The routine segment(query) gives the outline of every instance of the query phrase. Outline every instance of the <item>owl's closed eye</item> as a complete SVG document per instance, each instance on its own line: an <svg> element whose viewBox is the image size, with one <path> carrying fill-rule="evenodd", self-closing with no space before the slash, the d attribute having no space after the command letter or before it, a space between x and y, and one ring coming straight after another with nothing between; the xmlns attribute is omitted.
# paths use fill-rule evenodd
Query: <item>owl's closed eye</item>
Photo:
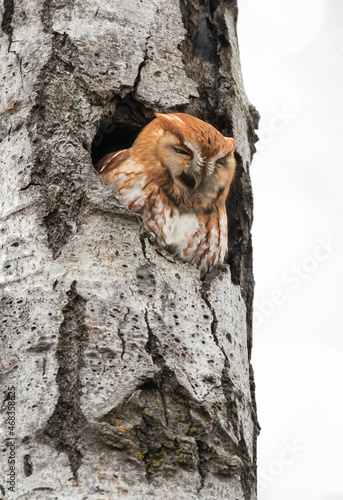
<svg viewBox="0 0 343 500"><path fill-rule="evenodd" d="M227 249L227 218L225 202L235 171L235 162L234 158L235 140L224 136L212 126L193 116L181 113L163 114L156 113L156 118L141 131L131 148L117 152L108 154L97 163L96 168L104 180L117 191L123 204L142 216L145 227L155 235L157 243L162 247L167 249L178 258L198 268L202 277L218 263L223 263Z"/></svg>

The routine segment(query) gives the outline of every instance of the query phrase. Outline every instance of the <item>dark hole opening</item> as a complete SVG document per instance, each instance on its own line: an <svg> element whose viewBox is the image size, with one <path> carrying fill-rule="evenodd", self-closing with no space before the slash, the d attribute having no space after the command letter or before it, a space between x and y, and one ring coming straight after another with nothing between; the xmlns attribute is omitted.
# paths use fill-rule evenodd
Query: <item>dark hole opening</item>
<svg viewBox="0 0 343 500"><path fill-rule="evenodd" d="M140 132L154 116L154 112L146 108L141 104L137 102L132 94L128 94L123 98L118 97L108 105L104 112L104 117L101 122L97 133L92 142L92 160L94 165L107 154L131 147L135 139Z"/></svg>

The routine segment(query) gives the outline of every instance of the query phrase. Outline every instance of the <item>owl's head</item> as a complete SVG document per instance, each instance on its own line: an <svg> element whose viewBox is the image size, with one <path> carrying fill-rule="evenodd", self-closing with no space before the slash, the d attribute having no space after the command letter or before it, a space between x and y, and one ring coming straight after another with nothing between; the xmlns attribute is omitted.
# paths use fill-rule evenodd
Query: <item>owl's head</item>
<svg viewBox="0 0 343 500"><path fill-rule="evenodd" d="M181 113L163 114L156 113L156 117L141 133L134 145L143 145L142 138L147 146L147 136L153 143L154 152L164 172L164 178L170 180L162 185L176 201L194 209L208 209L219 203L224 203L235 171L235 162L234 157L235 139L225 137L217 130L209 124L193 116ZM149 151L150 156L153 151Z"/></svg>

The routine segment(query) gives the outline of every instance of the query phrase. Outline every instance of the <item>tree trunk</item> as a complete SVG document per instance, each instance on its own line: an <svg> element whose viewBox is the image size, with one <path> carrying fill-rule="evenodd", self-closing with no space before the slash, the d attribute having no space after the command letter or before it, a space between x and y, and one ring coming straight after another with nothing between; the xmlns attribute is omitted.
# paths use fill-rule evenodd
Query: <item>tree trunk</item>
<svg viewBox="0 0 343 500"><path fill-rule="evenodd" d="M1 191L2 241L1 306L3 319L0 373L2 386L0 492L4 498L41 499L166 499L256 499L256 437L258 432L250 357L253 286L251 238L252 200L249 172L258 117L243 91L236 32L237 7L235 0L177 0L75 1L47 0L4 0L0 10L2 20L1 51ZM183 111L203 119L237 141L237 172L228 201L229 233L229 264L216 269L202 282L196 269L175 261L168 253L159 250L143 229L139 217L122 207L91 165L105 153L129 145L155 112Z"/></svg>

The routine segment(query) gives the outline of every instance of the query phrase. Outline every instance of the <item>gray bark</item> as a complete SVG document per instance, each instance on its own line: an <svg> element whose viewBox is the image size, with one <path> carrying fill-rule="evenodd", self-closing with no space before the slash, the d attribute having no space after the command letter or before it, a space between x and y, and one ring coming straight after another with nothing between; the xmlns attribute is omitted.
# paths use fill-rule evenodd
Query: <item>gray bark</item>
<svg viewBox="0 0 343 500"><path fill-rule="evenodd" d="M0 494L3 498L46 499L154 498L255 500L256 496L256 438L258 431L250 357L253 286L251 238L252 200L249 173L258 115L244 95L236 33L236 1L166 0L73 0L4 0L0 8L2 31L0 40L1 237L1 435ZM143 229L139 217L122 207L92 168L91 144L94 137L93 160L112 144L130 141L156 112L182 111L196 115L237 140L237 174L228 200L229 226L229 261L201 282L198 271L159 250ZM14 439L15 446L15 476L8 475ZM15 427L5 418L15 410ZM15 492L11 491L10 477L15 478Z"/></svg>

